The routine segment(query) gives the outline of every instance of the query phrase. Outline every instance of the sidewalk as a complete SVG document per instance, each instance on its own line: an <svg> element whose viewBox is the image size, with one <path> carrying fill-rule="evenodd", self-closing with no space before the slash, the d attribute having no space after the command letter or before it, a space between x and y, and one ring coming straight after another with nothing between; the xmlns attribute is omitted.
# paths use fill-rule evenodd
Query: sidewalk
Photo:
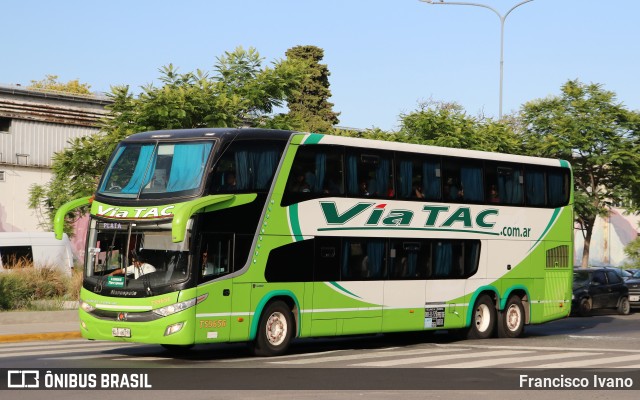
<svg viewBox="0 0 640 400"><path fill-rule="evenodd" d="M43 340L56 340L75 339L81 337L79 319L77 310L63 310L61 311L10 311L0 312L0 343L13 342Z"/></svg>

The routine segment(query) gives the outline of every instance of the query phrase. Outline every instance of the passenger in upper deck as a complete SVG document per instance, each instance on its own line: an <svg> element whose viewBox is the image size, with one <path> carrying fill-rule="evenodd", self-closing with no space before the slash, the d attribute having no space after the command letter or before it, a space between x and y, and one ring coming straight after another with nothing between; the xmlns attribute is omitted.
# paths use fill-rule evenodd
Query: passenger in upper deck
<svg viewBox="0 0 640 400"><path fill-rule="evenodd" d="M220 191L223 192L235 191L237 189L237 185L236 176L234 172L227 172L225 178L225 184L220 187Z"/></svg>

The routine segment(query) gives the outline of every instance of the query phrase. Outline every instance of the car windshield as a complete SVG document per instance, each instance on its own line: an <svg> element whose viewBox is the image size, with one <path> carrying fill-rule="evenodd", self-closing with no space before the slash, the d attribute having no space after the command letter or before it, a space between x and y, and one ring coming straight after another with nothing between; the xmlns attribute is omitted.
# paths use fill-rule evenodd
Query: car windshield
<svg viewBox="0 0 640 400"><path fill-rule="evenodd" d="M188 254L189 232L183 242L173 244L171 237L170 224L134 224L115 222L107 222L92 220L89 235L85 269L85 283L93 284L96 290L120 288L135 289L143 289L148 292L161 287L184 281L188 278L189 269Z"/></svg>
<svg viewBox="0 0 640 400"><path fill-rule="evenodd" d="M116 150L111 162L104 175L98 191L102 195L124 198L161 198L192 195L196 193L201 185L206 165L213 146L213 142L189 142L187 143L123 143Z"/></svg>
<svg viewBox="0 0 640 400"><path fill-rule="evenodd" d="M632 276L634 278L640 278L640 270L639 270L635 272Z"/></svg>
<svg viewBox="0 0 640 400"><path fill-rule="evenodd" d="M621 269L616 269L617 272L619 276L623 278L623 279L627 279L631 277L632 275L631 273L625 270Z"/></svg>

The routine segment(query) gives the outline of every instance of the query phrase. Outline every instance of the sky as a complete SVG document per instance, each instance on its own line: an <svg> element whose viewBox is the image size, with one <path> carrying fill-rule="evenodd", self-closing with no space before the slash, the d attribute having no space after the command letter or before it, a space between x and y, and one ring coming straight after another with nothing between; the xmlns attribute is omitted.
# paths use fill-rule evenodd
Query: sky
<svg viewBox="0 0 640 400"><path fill-rule="evenodd" d="M128 85L136 92L143 85L157 82L159 68L172 63L182 72L201 70L212 71L218 57L238 46L255 48L264 59L265 65L285 57L286 50L297 45L313 45L324 49L323 63L328 66L334 112L340 112L340 126L364 129L376 127L385 130L398 130L400 116L418 109L420 103L431 101L457 102L470 114L497 118L499 113L500 19L492 10L475 6L428 4L415 0L145 0L73 1L1 0L2 30L0 37L0 85L26 84L57 74L61 82L78 79L97 92L109 92L112 85ZM561 85L571 79L600 84L617 95L617 100L632 110L640 110L639 58L640 54L640 0L533 0L514 9L505 20L504 49L503 114L517 112L525 102L560 94ZM477 0L503 14L522 0Z"/></svg>

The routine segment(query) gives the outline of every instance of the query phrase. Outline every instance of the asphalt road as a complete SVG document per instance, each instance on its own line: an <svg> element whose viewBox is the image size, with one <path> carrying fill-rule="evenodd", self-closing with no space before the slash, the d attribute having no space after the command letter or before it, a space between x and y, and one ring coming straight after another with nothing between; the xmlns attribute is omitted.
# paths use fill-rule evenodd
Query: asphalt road
<svg viewBox="0 0 640 400"><path fill-rule="evenodd" d="M163 369L178 380L164 379L155 381L156 387L180 385L193 378L197 389L182 393L192 399L219 398L242 399L258 398L262 399L379 398L401 397L407 399L440 398L446 399L479 398L506 398L516 394L518 399L597 398L614 398L610 389L579 391L572 390L544 391L526 389L513 392L506 390L486 389L485 384L492 385L492 380L514 384L518 374L569 375L584 368L606 372L615 377L634 379L634 391L615 391L615 399L637 398L640 385L640 312L626 316L603 312L591 317L574 317L527 328L522 339L461 340L444 332L432 335L406 334L365 336L330 339L310 339L296 341L287 355L273 358L256 358L241 344L197 346L189 352L177 355L168 352L159 346L77 340L0 344L0 368L12 369L45 368L56 369L67 368L71 371L125 371L130 368ZM92 398L121 399L124 392L92 391ZM55 399L64 393L64 399L81 398L82 391L45 392ZM132 392L143 398L155 392L154 398L170 398L174 391ZM10 396L20 393L20 400L35 398L36 391L9 391ZM290 379L316 380L315 386L299 388ZM242 382L257 382L261 380L271 381L243 391ZM458 390L470 383L479 385L477 390ZM416 377L424 377L423 382L413 387ZM437 389L444 386L447 390L429 390L429 384ZM469 378L458 383L460 374ZM391 381L390 388L379 383ZM238 390L227 390L236 385Z"/></svg>

